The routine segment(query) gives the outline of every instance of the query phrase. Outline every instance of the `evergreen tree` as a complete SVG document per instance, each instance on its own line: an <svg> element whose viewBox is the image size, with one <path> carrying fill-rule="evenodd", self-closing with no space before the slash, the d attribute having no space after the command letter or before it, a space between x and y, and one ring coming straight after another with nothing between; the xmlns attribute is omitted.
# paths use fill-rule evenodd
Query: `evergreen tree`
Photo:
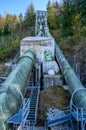
<svg viewBox="0 0 86 130"><path fill-rule="evenodd" d="M48 13L48 22L49 26L51 29L55 29L56 25L56 11L54 7L51 7Z"/></svg>
<svg viewBox="0 0 86 130"><path fill-rule="evenodd" d="M5 24L5 20L0 14L0 36L3 35L4 28Z"/></svg>
<svg viewBox="0 0 86 130"><path fill-rule="evenodd" d="M16 31L18 34L20 41L23 37L23 33L22 35L23 31L23 16L21 12L18 17L18 23L16 29L18 28L18 31Z"/></svg>
<svg viewBox="0 0 86 130"><path fill-rule="evenodd" d="M51 1L49 0L47 4L47 11L49 11L51 7Z"/></svg>
<svg viewBox="0 0 86 130"><path fill-rule="evenodd" d="M28 7L25 14L23 25L23 33L28 32L26 34L29 35L36 35L34 34L35 30L34 32L35 28L35 9L33 4L31 1L31 3ZM25 33L24 35L25 37ZM26 32L26 30L27 30L27 31ZM29 32L29 30L30 30L30 31ZM31 34L29 34L29 33L30 33Z"/></svg>
<svg viewBox="0 0 86 130"><path fill-rule="evenodd" d="M18 22L20 25L23 21L23 16L21 12L18 17Z"/></svg>
<svg viewBox="0 0 86 130"><path fill-rule="evenodd" d="M57 24L56 18L57 19L58 6L58 2L57 1L51 4L50 0L49 0L47 5L48 13L48 24L51 29L56 29L57 27L56 23Z"/></svg>
<svg viewBox="0 0 86 130"><path fill-rule="evenodd" d="M81 13L82 23L85 27L86 25L86 0L82 0L82 3L80 9L81 7Z"/></svg>
<svg viewBox="0 0 86 130"><path fill-rule="evenodd" d="M53 2L53 7L57 9L58 9L59 6L57 0L54 4Z"/></svg>
<svg viewBox="0 0 86 130"><path fill-rule="evenodd" d="M62 37L67 38L65 37L72 36L73 36L73 32L72 21L73 17L75 14L75 9L74 4L70 3L72 2L68 0L64 0L63 6L62 17L63 15L62 20L62 26L61 31Z"/></svg>
<svg viewBox="0 0 86 130"><path fill-rule="evenodd" d="M35 12L35 9L33 4L32 1L26 11L25 16L25 20L29 19L30 17L31 15L31 17L34 16Z"/></svg>

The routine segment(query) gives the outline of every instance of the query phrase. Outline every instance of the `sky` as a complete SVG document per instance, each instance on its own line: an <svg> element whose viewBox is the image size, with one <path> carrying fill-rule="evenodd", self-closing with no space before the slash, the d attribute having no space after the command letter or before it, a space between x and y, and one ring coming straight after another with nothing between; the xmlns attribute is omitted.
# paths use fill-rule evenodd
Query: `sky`
<svg viewBox="0 0 86 130"><path fill-rule="evenodd" d="M21 13L22 13L24 17L25 11L26 13L26 10L31 2L34 4L35 10L46 10L46 6L48 2L48 0L0 0L0 13L3 17L8 13L14 15L12 14L16 14L17 16ZM57 0L60 4L62 0ZM52 2L57 1L55 0L51 0Z"/></svg>

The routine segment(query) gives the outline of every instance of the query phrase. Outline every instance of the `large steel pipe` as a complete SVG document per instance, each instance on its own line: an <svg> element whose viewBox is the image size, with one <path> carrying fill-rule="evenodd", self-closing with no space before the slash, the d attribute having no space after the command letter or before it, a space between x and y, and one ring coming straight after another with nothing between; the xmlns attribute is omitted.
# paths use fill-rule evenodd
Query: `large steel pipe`
<svg viewBox="0 0 86 130"><path fill-rule="evenodd" d="M6 120L14 114L19 110L22 103L24 92L25 94L26 85L31 72L34 66L35 60L34 61L35 53L33 51L29 50L22 56L21 56L19 60L15 69L11 73L3 84L1 88L0 89L0 130L7 130L9 129L7 124L6 121Z"/></svg>
<svg viewBox="0 0 86 130"><path fill-rule="evenodd" d="M53 60L52 53L51 54L50 50L46 50L44 53L45 57L45 61L52 61Z"/></svg>
<svg viewBox="0 0 86 130"><path fill-rule="evenodd" d="M71 66L70 66L68 62L64 56L62 52L57 44L55 44L55 46L56 58L61 69L62 73L62 74L64 77L69 88L70 93L72 94L76 91L75 95L72 97L74 97L73 100L74 104L79 108L81 108L86 109L86 92L84 88L84 87L80 81L77 77L74 71Z"/></svg>

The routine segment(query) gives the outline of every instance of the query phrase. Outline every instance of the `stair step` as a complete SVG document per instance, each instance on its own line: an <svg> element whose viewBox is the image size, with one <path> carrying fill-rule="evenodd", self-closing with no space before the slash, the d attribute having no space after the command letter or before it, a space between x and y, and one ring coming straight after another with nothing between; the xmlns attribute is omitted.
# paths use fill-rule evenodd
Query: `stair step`
<svg viewBox="0 0 86 130"><path fill-rule="evenodd" d="M36 107L36 105L32 105L31 107L30 105L30 110L33 109L37 108Z"/></svg>
<svg viewBox="0 0 86 130"><path fill-rule="evenodd" d="M27 116L27 121L29 119L34 120L35 118L35 116L29 116L28 118Z"/></svg>
<svg viewBox="0 0 86 130"><path fill-rule="evenodd" d="M35 116L35 113L33 116L31 115L32 116L28 115L27 120L29 118L33 118L34 120Z"/></svg>
<svg viewBox="0 0 86 130"><path fill-rule="evenodd" d="M37 97L32 97L31 101L33 99L37 99Z"/></svg>
<svg viewBox="0 0 86 130"><path fill-rule="evenodd" d="M30 100L33 101L31 100L36 100L38 99L34 97Z"/></svg>
<svg viewBox="0 0 86 130"><path fill-rule="evenodd" d="M33 103L30 107L30 108L33 107L35 108L37 106L34 104Z"/></svg>
<svg viewBox="0 0 86 130"><path fill-rule="evenodd" d="M28 112L30 113L35 113L35 109L33 109Z"/></svg>
<svg viewBox="0 0 86 130"><path fill-rule="evenodd" d="M35 121L35 117L33 118L28 117L27 120L31 121Z"/></svg>
<svg viewBox="0 0 86 130"><path fill-rule="evenodd" d="M29 104L32 105L30 104L35 104L36 106L36 102L33 101Z"/></svg>
<svg viewBox="0 0 86 130"><path fill-rule="evenodd" d="M36 104L32 103L31 102L30 107L32 106L36 106Z"/></svg>
<svg viewBox="0 0 86 130"><path fill-rule="evenodd" d="M32 104L31 103L30 108L32 107L36 107L36 104Z"/></svg>
<svg viewBox="0 0 86 130"><path fill-rule="evenodd" d="M31 108L29 112L30 114L30 112L34 112L35 110L35 108Z"/></svg>
<svg viewBox="0 0 86 130"><path fill-rule="evenodd" d="M35 114L35 110L34 112L31 112L27 115L31 114Z"/></svg>
<svg viewBox="0 0 86 130"><path fill-rule="evenodd" d="M37 100L33 99L30 101L35 103Z"/></svg>
<svg viewBox="0 0 86 130"><path fill-rule="evenodd" d="M36 104L36 100L32 100L31 103L32 105L32 103Z"/></svg>
<svg viewBox="0 0 86 130"><path fill-rule="evenodd" d="M31 100L32 102L32 100L36 100L38 99L33 97Z"/></svg>
<svg viewBox="0 0 86 130"><path fill-rule="evenodd" d="M30 114L27 116L34 116L34 114Z"/></svg>
<svg viewBox="0 0 86 130"><path fill-rule="evenodd" d="M31 106L30 108L30 112L32 110L35 110L35 106Z"/></svg>

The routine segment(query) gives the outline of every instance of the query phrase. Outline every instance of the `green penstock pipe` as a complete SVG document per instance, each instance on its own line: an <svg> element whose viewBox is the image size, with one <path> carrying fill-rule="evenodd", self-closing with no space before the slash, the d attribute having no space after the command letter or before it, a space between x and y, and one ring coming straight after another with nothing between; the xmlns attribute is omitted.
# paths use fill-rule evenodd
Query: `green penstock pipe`
<svg viewBox="0 0 86 130"><path fill-rule="evenodd" d="M53 60L52 55L52 53L48 50L47 49L44 53L45 57L45 61L52 61Z"/></svg>
<svg viewBox="0 0 86 130"><path fill-rule="evenodd" d="M82 84L76 75L74 71L66 59L62 52L57 44L55 44L56 60L57 58L58 63L60 66L62 73L63 77L64 77L69 88L70 93L73 94L76 90L76 92L73 99L74 104L79 108L81 108L86 109L86 92L83 85Z"/></svg>
<svg viewBox="0 0 86 130"><path fill-rule="evenodd" d="M35 53L31 50L29 50L21 56L18 62L16 67L10 74L7 78L5 82L2 85L0 89L0 130L6 130L6 129L8 130L9 128L8 124L6 122L8 118L9 118L19 110L22 103L24 92L25 94L26 85L31 72L35 64L35 59L34 61L35 55Z"/></svg>

